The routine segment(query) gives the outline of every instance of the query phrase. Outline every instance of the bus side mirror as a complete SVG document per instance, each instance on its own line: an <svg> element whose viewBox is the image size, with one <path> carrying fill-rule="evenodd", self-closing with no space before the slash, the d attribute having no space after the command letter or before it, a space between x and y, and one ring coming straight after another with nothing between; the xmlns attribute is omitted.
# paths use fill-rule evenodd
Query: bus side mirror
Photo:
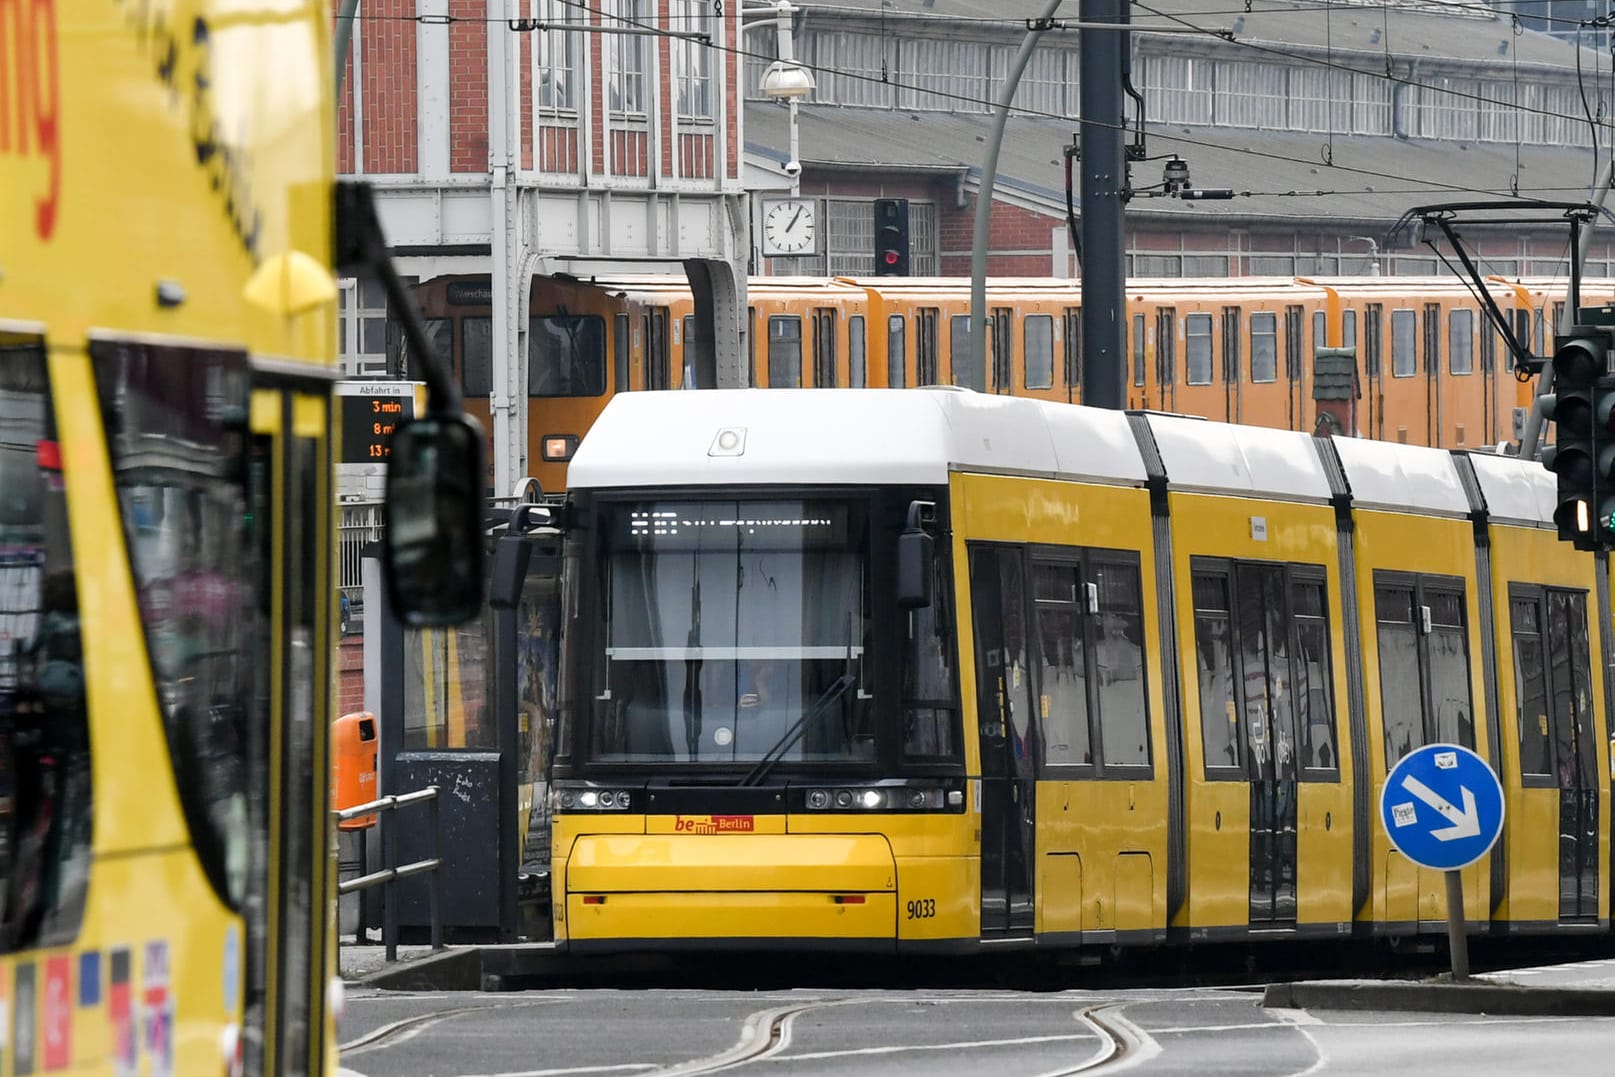
<svg viewBox="0 0 1615 1077"><path fill-rule="evenodd" d="M404 624L413 627L437 627L461 624L478 615L482 605L484 533L482 517L483 435L475 422L467 417L430 415L398 424L387 463L383 562L394 612Z"/></svg>
<svg viewBox="0 0 1615 1077"><path fill-rule="evenodd" d="M917 609L929 607L932 602L934 543L932 535L923 528L928 513L934 516L934 503L915 501L910 503L907 525L898 538L896 577L897 605L903 609Z"/></svg>

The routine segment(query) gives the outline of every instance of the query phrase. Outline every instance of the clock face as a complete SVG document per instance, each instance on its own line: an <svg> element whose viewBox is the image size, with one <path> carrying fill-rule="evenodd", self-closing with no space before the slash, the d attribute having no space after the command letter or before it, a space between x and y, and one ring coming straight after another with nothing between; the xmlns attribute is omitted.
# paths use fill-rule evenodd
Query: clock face
<svg viewBox="0 0 1615 1077"><path fill-rule="evenodd" d="M764 212L763 227L766 254L795 254L814 249L815 219L815 206L811 200L782 200L766 205Z"/></svg>

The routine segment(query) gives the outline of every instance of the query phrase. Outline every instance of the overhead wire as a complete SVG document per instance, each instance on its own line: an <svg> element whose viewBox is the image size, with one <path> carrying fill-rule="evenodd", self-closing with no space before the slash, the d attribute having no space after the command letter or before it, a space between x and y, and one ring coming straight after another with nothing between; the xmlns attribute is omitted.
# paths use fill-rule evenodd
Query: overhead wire
<svg viewBox="0 0 1615 1077"><path fill-rule="evenodd" d="M813 63L799 58L793 62L821 75L888 86L982 109L995 106L989 98L927 87L893 78L884 69L878 76ZM1419 183L1418 187L1395 192L1421 194L1439 192L1497 195L1505 193L1490 188L1382 171L1328 160L1330 169L1367 178ZM1493 103L1477 94L1466 94L1392 75L1382 74L1252 41L1235 39L1231 44L1296 61L1394 81L1456 96ZM646 21L593 7L585 0L554 0L561 7L601 16L625 25L669 37L686 37ZM507 23L513 20L473 16L435 15L376 15L357 13L352 17L368 21ZM1383 188L1365 187L1360 190L1334 188L1309 192L1299 190L1260 192L1269 197L1336 197L1349 194L1372 195L1392 193ZM1239 150L1243 156L1311 167L1318 163L1308 158L1244 147ZM746 60L768 61L778 58L772 53L711 41L710 48ZM1130 0L1135 7L1208 36L1223 40L1216 30L1195 26L1181 16L1158 11L1139 0ZM1183 145L1212 150L1228 150L1228 144L1187 134L1164 136L1158 127L1156 134ZM1071 123L1070 115L1014 104L1009 112L1022 117ZM587 33L589 24L568 21L532 27L537 30L561 33ZM1508 194L1524 198L1522 191L1542 195L1583 188L1551 187L1522 188L1514 181ZM1513 110L1555 117L1561 115L1551 110L1521 107L1516 94ZM1125 122L1114 126L1126 133L1128 128ZM906 16L913 13L884 9L889 12ZM1135 32L1148 33L1148 27L1137 27ZM1320 5L1334 0L1311 0ZM866 9L837 7L838 11ZM1241 191L1241 197L1259 193ZM1001 20L1019 25L1024 21ZM869 8L871 14L883 9ZM1517 155L1520 140L1515 140Z"/></svg>

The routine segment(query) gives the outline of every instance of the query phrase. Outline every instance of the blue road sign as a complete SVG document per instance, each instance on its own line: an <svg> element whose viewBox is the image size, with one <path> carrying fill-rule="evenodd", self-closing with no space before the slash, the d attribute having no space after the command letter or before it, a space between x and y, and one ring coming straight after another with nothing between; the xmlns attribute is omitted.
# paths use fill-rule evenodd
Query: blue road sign
<svg viewBox="0 0 1615 1077"><path fill-rule="evenodd" d="M1388 776L1380 797L1380 818L1394 846L1416 864L1432 869L1453 870L1469 865L1486 854L1500 835L1504 817L1504 799L1500 782L1486 761L1469 749L1451 744L1430 744L1403 756Z"/></svg>

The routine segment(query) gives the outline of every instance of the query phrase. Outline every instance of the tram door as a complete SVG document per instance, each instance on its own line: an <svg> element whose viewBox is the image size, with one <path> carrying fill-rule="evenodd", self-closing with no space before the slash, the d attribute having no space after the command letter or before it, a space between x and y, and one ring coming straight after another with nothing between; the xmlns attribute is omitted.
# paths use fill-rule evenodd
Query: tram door
<svg viewBox="0 0 1615 1077"><path fill-rule="evenodd" d="M979 790L981 818L981 926L983 935L1030 932L1034 926L1033 889L1036 736L1033 720L1023 552L1019 549L983 546L970 551L970 570L977 667L977 714L981 767Z"/></svg>
<svg viewBox="0 0 1615 1077"><path fill-rule="evenodd" d="M1237 568L1238 641L1250 800L1250 920L1252 924L1294 922L1297 910L1297 753L1289 654L1290 627L1282 567L1241 564Z"/></svg>

